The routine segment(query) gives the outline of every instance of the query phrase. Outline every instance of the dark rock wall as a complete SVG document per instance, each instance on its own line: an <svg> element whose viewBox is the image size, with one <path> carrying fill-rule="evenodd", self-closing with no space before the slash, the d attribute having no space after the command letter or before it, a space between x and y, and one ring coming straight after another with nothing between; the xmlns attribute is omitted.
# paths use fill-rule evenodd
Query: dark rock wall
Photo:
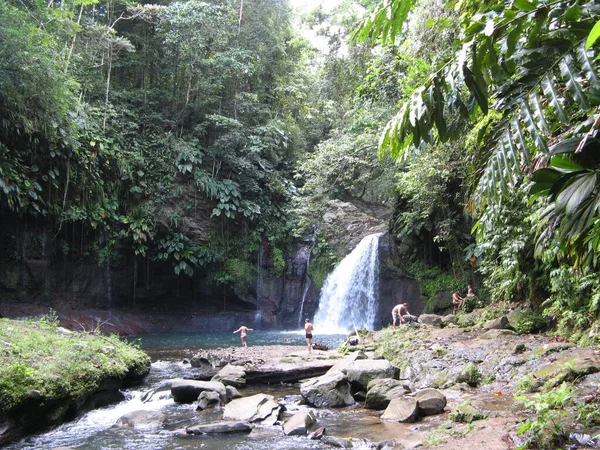
<svg viewBox="0 0 600 450"><path fill-rule="evenodd" d="M313 284L307 272L309 258L314 244L313 235L308 235L296 242L286 256L286 272L280 276L275 275L268 245L264 244L257 262L255 279L245 292L235 292L231 289L207 285L203 274L197 273L194 277L176 276L170 265L141 258L136 260L137 272L134 278L134 261L130 257L98 264L95 257L74 260L59 251L57 245L43 227L20 231L15 239L0 242L4 247L0 253L0 315L14 317L47 313L51 307L73 326L76 320L101 322L108 320L117 332L219 331L237 328L242 321L256 328L293 329L302 328L305 317L313 318L318 306L320 290ZM365 236L386 230L386 209L380 206L337 201L333 202L320 227L327 229L333 248L341 257L347 255ZM388 233L380 239L380 257L379 309L377 313L376 328L390 325L392 307L401 301L409 302L409 309L414 315L423 311L418 283L398 270L400 255L397 245ZM138 314L139 324L131 318ZM123 314L123 320L118 319L119 313Z"/></svg>

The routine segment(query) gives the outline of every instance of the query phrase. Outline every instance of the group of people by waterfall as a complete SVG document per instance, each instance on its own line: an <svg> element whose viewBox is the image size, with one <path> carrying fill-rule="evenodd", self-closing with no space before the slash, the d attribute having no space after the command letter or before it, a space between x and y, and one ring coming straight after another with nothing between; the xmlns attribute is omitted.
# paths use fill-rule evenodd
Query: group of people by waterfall
<svg viewBox="0 0 600 450"><path fill-rule="evenodd" d="M458 289L455 290L452 296L453 312L453 314L456 314L463 306L466 297L474 297L475 295L474 291L470 283L467 287L467 293L465 298L461 297Z"/></svg>

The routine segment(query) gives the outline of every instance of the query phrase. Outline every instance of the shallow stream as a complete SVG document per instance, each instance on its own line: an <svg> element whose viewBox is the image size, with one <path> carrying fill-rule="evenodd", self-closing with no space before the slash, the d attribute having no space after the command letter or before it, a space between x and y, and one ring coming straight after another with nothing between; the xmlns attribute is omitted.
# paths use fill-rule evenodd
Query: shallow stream
<svg viewBox="0 0 600 450"><path fill-rule="evenodd" d="M193 369L182 360L189 358L202 349L239 346L239 337L230 333L198 333L185 334L148 335L127 338L139 342L153 359L151 370L141 386L125 391L128 400L89 412L75 421L64 424L48 432L30 437L5 447L9 449L53 449L59 447L92 450L102 449L145 450L155 449L178 450L192 449L221 450L295 450L332 448L317 441L310 440L305 437L284 437L280 426L268 427L256 426L250 434L236 433L223 436L202 436L186 435L185 428L192 425L220 421L221 411L207 412L196 412L195 405L177 404L171 398L142 402L144 393L159 387L168 379L191 377ZM415 424L382 423L379 419L380 412L367 410L358 405L341 409L315 409L318 427L325 427L328 436L361 438L376 442L397 437L415 429ZM240 393L245 397L260 392L272 395L287 405L289 413L308 407L300 405L299 386L282 385L274 386L259 385L241 389ZM164 427L143 429L127 429L115 427L116 421L125 414L141 410L160 411L168 417ZM297 332L249 332L248 345L304 345L304 335ZM335 349L345 336L331 335L317 340ZM357 443L354 448L368 448Z"/></svg>

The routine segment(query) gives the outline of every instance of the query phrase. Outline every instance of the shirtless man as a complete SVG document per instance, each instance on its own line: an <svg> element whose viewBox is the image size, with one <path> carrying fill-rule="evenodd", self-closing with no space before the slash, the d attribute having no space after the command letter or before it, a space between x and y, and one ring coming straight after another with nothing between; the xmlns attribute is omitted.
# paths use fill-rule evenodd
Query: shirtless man
<svg viewBox="0 0 600 450"><path fill-rule="evenodd" d="M453 314L456 314L459 309L461 308L464 301L464 297L463 299L459 294L458 288L457 290L455 290L452 296L453 310Z"/></svg>
<svg viewBox="0 0 600 450"><path fill-rule="evenodd" d="M309 353L311 353L312 347L312 332L314 328L312 322L311 324L310 319L307 318L305 321L305 325L304 327L306 340Z"/></svg>
<svg viewBox="0 0 600 450"><path fill-rule="evenodd" d="M247 338L247 331L253 331L253 329L249 328L244 325L244 323L241 323L240 328L239 328L232 333L236 333L240 332L240 334L241 342L243 347L247 347L246 336Z"/></svg>
<svg viewBox="0 0 600 450"><path fill-rule="evenodd" d="M398 320L400 324L405 322L405 320L403 316L405 314L409 316L411 316L407 308L407 303L402 303L395 306L392 311L393 321L393 327L395 330L396 324Z"/></svg>

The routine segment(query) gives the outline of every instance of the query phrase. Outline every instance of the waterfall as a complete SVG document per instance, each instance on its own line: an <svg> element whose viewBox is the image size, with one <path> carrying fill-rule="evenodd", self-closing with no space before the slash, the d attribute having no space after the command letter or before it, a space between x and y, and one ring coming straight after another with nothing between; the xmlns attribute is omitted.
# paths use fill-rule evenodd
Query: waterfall
<svg viewBox="0 0 600 450"><path fill-rule="evenodd" d="M304 317L303 319L304 311L304 307L307 294L310 287L311 282L309 274L310 264L310 259L312 251L312 245L308 251L306 270L304 285L299 314L298 319L298 327L302 328L304 325Z"/></svg>
<svg viewBox="0 0 600 450"><path fill-rule="evenodd" d="M376 312L378 292L378 247L379 239L382 233L378 233L365 237L352 252L343 259L333 272L329 274L322 289L317 312L314 319L316 333L325 334L346 332L357 328L364 328L373 329Z"/></svg>

